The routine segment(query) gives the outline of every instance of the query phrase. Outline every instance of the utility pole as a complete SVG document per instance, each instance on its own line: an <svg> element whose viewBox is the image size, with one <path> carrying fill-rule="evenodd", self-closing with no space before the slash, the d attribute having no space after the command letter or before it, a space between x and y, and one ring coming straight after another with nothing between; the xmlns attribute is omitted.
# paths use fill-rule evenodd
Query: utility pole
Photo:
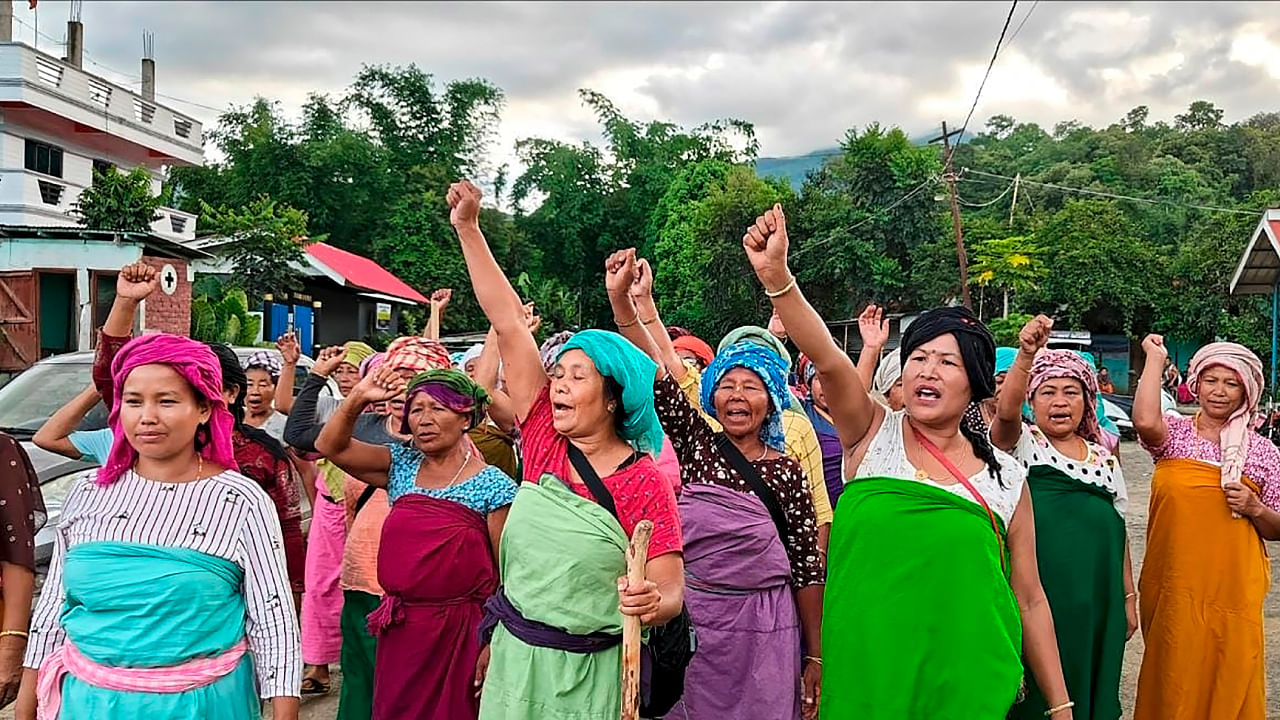
<svg viewBox="0 0 1280 720"><path fill-rule="evenodd" d="M965 307L972 308L970 290L968 285L967 260L964 245L956 184L957 177L953 169L950 137L961 133L963 130L948 132L946 122L942 121L942 136L929 140L931 144L941 141L943 145L944 157L944 179L948 185L952 218L955 235L956 247L962 293L962 299Z"/></svg>

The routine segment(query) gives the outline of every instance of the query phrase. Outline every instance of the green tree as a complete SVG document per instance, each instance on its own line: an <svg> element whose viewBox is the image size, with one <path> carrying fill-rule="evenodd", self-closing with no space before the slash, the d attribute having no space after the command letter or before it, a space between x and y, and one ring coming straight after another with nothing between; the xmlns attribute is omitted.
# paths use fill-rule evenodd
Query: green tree
<svg viewBox="0 0 1280 720"><path fill-rule="evenodd" d="M1015 236L981 242L974 249L975 262L968 267L970 282L984 288L990 286L1003 294L1002 317L1009 318L1009 294L1034 290L1046 273L1046 269L1040 257L1042 252L1031 236Z"/></svg>
<svg viewBox="0 0 1280 720"><path fill-rule="evenodd" d="M304 244L312 241L307 237L307 215L301 211L279 203L264 195L239 209L203 207L202 214L208 218L205 230L212 235L228 238L226 257L232 268L231 284L240 289L256 304L264 294L301 290L301 274L298 268L304 259Z"/></svg>
<svg viewBox="0 0 1280 720"><path fill-rule="evenodd" d="M252 346L257 339L262 327L262 317L248 313L248 297L244 290L219 280L214 276L204 276L193 286L190 336L198 341L214 343L226 343L237 346Z"/></svg>
<svg viewBox="0 0 1280 720"><path fill-rule="evenodd" d="M152 196L152 176L145 167L138 167L126 174L113 167L103 171L93 170L93 184L83 190L69 212L82 226L93 229L110 230L125 232L149 232L151 224L160 217L157 211L164 203L163 196Z"/></svg>

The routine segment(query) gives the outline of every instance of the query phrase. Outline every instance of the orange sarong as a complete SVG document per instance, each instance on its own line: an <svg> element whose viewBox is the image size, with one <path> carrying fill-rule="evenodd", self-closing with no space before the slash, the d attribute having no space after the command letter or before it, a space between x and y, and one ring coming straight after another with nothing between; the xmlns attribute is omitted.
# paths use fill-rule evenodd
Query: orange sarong
<svg viewBox="0 0 1280 720"><path fill-rule="evenodd" d="M1263 603L1270 581L1270 568L1265 546L1249 519L1232 518L1221 489L1220 467L1209 463L1182 459L1168 459L1157 462L1152 480L1146 553L1140 580L1141 629L1146 646L1138 683L1135 720L1266 720ZM1257 486L1245 477L1240 481L1257 492Z"/></svg>

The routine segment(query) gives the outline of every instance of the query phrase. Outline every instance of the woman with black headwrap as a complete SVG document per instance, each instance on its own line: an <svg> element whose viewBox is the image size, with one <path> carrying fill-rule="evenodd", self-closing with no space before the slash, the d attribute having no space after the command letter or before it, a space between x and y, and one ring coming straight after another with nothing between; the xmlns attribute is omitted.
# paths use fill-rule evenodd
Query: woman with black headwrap
<svg viewBox="0 0 1280 720"><path fill-rule="evenodd" d="M994 340L984 325L966 308L942 308L923 313L906 329L901 346L904 410L892 412L872 400L852 361L836 346L823 321L803 297L787 264L788 237L782 208L777 205L751 225L743 241L750 262L799 349L811 358L825 389L829 409L844 447L846 468L854 469L836 513L831 538L823 631L824 673L822 716L869 718L933 717L1003 720L1021 693L1023 653L1049 703L1048 718L1066 720L1073 716L1061 670L1050 610L1039 580L1032 512L1020 463L993 448L985 434L962 422L968 404L994 395Z"/></svg>

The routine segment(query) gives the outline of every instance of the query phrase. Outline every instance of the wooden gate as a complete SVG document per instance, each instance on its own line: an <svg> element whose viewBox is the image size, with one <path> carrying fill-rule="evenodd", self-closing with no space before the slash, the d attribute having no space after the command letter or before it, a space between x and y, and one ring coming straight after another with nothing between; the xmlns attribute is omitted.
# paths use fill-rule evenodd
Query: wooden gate
<svg viewBox="0 0 1280 720"><path fill-rule="evenodd" d="M39 359L40 335L37 314L37 283L34 271L0 271L0 372L17 372L27 368Z"/></svg>

